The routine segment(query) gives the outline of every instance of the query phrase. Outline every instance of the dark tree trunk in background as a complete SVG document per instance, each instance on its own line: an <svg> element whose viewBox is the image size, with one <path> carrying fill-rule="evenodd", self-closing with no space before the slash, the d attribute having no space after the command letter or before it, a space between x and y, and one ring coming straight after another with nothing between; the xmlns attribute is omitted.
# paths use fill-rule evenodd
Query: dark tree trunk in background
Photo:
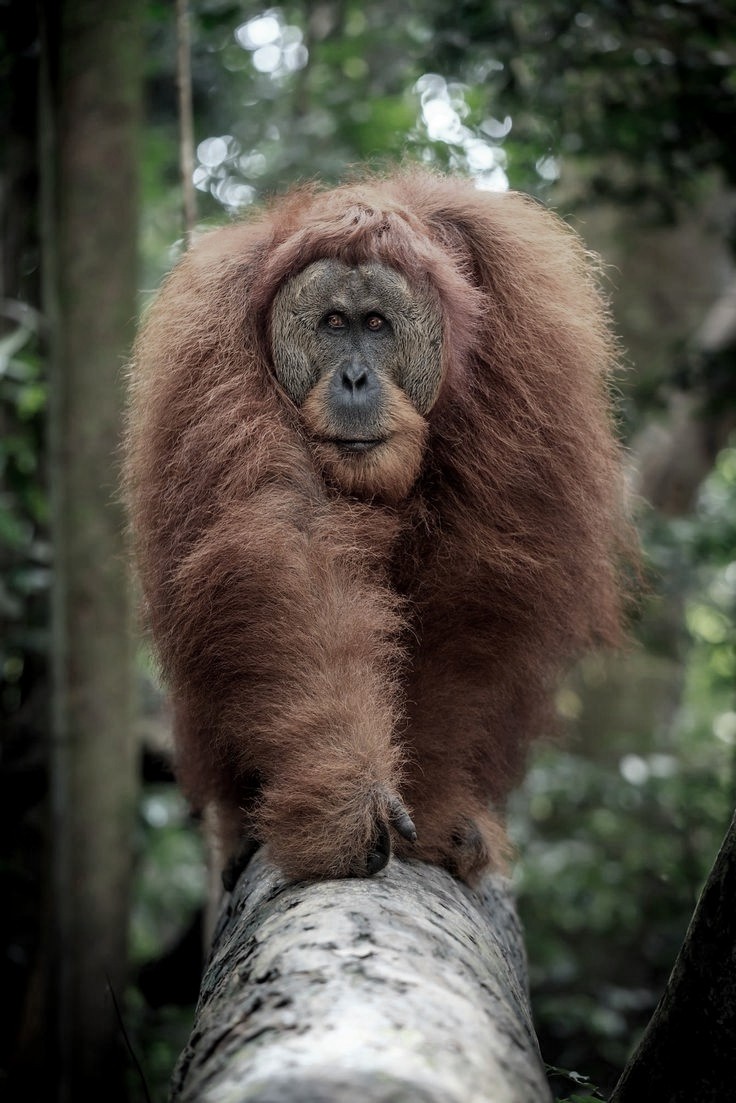
<svg viewBox="0 0 736 1103"><path fill-rule="evenodd" d="M41 451L42 414L22 419L7 387L13 366L4 362L0 367L0 607L0 898L2 905L0 920L0 1069L7 1070L22 1048L23 1022L38 1016L39 1006L31 980L40 942L40 899L43 876L43 818L40 814L45 790L45 735L47 730L48 674L44 638L49 613L43 583L30 593L21 591L16 581L30 561L38 579L45 567L46 531L17 493L18 463L12 459L12 441L25 438ZM36 8L25 0L7 0L3 6L2 49L3 79L0 83L0 339L35 348L39 317L38 178L38 25ZM22 543L9 539L3 523L10 514L22 520ZM9 658L21 667L18 678L8 678ZM36 474L24 471L29 480Z"/></svg>
<svg viewBox="0 0 736 1103"><path fill-rule="evenodd" d="M489 875L474 892L437 867L393 861L376 878L290 884L259 854L241 877L220 918L190 1040L178 1064L172 1089L172 1103L358 1103L548 1103L551 1098L531 1021L522 935L506 881Z"/></svg>
<svg viewBox="0 0 736 1103"><path fill-rule="evenodd" d="M0 93L0 130L2 166L0 184L0 295L3 305L3 323L7 318L7 300L13 300L38 306L37 205L38 183L37 144L38 27L34 5L13 0L6 7L7 26L3 27L5 72Z"/></svg>
<svg viewBox="0 0 736 1103"><path fill-rule="evenodd" d="M716 1103L732 1096L736 1082L736 836L735 815L702 893L665 991L639 1044L611 1097L611 1103Z"/></svg>
<svg viewBox="0 0 736 1103"><path fill-rule="evenodd" d="M136 315L138 122L141 91L141 11L135 0L48 0L43 6L44 87L42 124L44 304L51 335L50 440L52 531L54 550L53 633L54 682L51 769L53 820L50 960L52 1017L56 1030L56 1053L48 1053L49 1097L74 1103L83 1098L110 1101L125 1098L124 1049L110 988L120 1001L124 992L136 770L132 725L132 677L130 615L122 510L117 499L124 367Z"/></svg>

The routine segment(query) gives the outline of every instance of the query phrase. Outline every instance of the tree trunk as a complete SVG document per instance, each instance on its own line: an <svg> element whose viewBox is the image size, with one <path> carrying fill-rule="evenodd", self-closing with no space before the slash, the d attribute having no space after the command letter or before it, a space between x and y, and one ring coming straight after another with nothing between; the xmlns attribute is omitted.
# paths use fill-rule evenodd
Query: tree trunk
<svg viewBox="0 0 736 1103"><path fill-rule="evenodd" d="M51 768L53 818L50 962L57 1053L48 1053L49 1094L60 1100L125 1098L123 1048L111 992L124 993L136 767L132 730L132 675L130 617L122 511L118 499L118 454L123 403L122 371L136 314L138 114L142 82L140 59L141 21L135 0L65 0L43 4L46 81L43 95L44 297L51 337L50 440L52 527L54 566L52 647L54 667Z"/></svg>
<svg viewBox="0 0 736 1103"><path fill-rule="evenodd" d="M391 862L385 872L369 879L288 884L259 853L252 861L222 909L189 1043L181 1056L173 1081L172 1103L390 1103L547 1103L550 1096L530 1016L522 935L505 880L490 876L473 892L440 869L421 863Z"/></svg>
<svg viewBox="0 0 736 1103"><path fill-rule="evenodd" d="M736 917L736 819L735 815L701 896L665 991L636 1050L613 1093L610 1103L714 1103L732 1097L736 1080Z"/></svg>

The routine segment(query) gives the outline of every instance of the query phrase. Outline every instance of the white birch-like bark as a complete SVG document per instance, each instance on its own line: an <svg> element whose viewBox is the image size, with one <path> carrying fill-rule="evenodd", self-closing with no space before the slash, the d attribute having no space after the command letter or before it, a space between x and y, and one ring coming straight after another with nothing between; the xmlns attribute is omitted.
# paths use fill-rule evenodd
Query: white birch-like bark
<svg viewBox="0 0 736 1103"><path fill-rule="evenodd" d="M171 1103L547 1103L551 1098L531 1021L522 934L506 880L493 875L474 892L440 869L422 863L393 861L374 878L289 884L259 852L251 862L222 910L200 996L193 1031L174 1074Z"/></svg>

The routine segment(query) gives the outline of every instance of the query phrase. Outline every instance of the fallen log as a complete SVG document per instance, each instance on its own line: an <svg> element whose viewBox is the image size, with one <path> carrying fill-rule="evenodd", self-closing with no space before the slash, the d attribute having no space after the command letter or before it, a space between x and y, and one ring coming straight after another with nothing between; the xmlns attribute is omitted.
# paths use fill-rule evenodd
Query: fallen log
<svg viewBox="0 0 736 1103"><path fill-rule="evenodd" d="M473 892L440 869L422 863L393 861L374 878L304 883L287 882L259 852L223 903L189 1041L173 1075L171 1103L547 1103L551 1098L531 1021L522 935L507 881L494 874Z"/></svg>

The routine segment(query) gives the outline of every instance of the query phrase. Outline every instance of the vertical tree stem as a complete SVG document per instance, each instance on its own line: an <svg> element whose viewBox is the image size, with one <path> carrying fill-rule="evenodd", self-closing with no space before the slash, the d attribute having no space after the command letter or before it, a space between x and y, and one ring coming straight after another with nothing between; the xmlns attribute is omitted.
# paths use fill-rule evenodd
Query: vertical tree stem
<svg viewBox="0 0 736 1103"><path fill-rule="evenodd" d="M194 129L192 95L190 18L187 0L177 0L177 80L179 111L180 141L180 167L185 243L189 247L196 222L196 201L193 181L194 163Z"/></svg>
<svg viewBox="0 0 736 1103"><path fill-rule="evenodd" d="M51 1018L56 1028L56 1052L46 1055L47 1099L71 1103L86 1096L111 1102L126 1099L125 1055L110 988L120 997L127 982L127 940L137 766L133 733L131 617L118 467L123 405L123 369L136 316L138 177L137 128L141 95L140 14L136 0L112 0L101 6L93 0L46 0L43 6L50 71L44 94L44 300L50 327L50 455L51 523L54 553L52 637L54 687L50 763L52 798L52 884L50 909L49 958L52 975Z"/></svg>

